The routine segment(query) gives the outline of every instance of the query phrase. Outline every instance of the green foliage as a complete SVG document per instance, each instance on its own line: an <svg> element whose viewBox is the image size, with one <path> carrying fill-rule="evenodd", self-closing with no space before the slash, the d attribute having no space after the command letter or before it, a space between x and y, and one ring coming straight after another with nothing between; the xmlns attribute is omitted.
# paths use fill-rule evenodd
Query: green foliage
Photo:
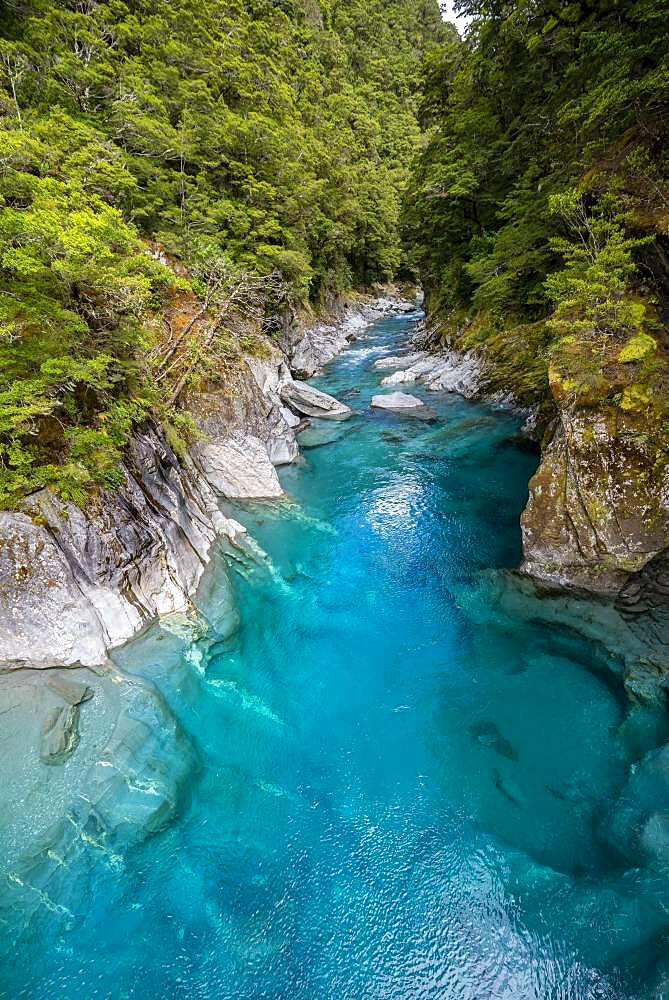
<svg viewBox="0 0 669 1000"><path fill-rule="evenodd" d="M657 350L657 343L654 338L644 333L640 333L632 337L627 343L623 349L619 352L617 360L622 363L632 363L642 360Z"/></svg>
<svg viewBox="0 0 669 1000"><path fill-rule="evenodd" d="M651 0L556 5L545 0L498 4L497 0L463 0L458 6L475 19L464 41L454 35L424 58L422 118L429 138L418 159L404 210L404 228L412 265L422 276L429 308L446 316L450 310L489 311L507 326L548 317L556 335L570 330L614 335L641 329L646 319L642 299L667 306L667 254L660 242L669 232L666 156L669 85L669 20L666 4Z"/></svg>
<svg viewBox="0 0 669 1000"><path fill-rule="evenodd" d="M636 270L631 251L648 241L627 237L620 222L598 212L587 212L582 195L574 189L550 197L549 210L560 218L570 237L555 237L550 244L562 257L565 267L549 275L545 283L546 291L556 306L548 325L559 335L574 333L599 336L610 334L621 334L642 328L646 311L644 304L625 293Z"/></svg>
<svg viewBox="0 0 669 1000"><path fill-rule="evenodd" d="M398 222L401 192L419 134L416 111L420 53L440 34L437 3L430 0L178 0L26 0L3 11L0 37L0 505L11 506L26 492L48 485L80 503L93 485L113 486L132 425L153 410L165 419L176 445L188 438L172 409L181 389L195 383L202 356L211 368L225 352L213 349L226 295L247 293L256 305L261 285L278 289L278 275L294 301L316 303L338 289L389 278L402 262ZM183 342L183 358L156 344L160 311L179 294L201 297L210 317ZM281 308L276 295L264 298L267 309ZM171 254L172 269L158 262L163 253Z"/></svg>

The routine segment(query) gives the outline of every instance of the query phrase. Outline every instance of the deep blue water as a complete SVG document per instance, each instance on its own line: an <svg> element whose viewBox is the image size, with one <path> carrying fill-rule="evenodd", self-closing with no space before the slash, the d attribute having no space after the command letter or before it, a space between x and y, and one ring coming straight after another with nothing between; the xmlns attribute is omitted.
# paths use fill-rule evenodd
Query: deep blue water
<svg viewBox="0 0 669 1000"><path fill-rule="evenodd" d="M591 998L643 996L638 962L662 922L634 879L624 875L597 836L597 818L624 778L626 760L618 732L626 708L602 667L603 653L572 633L505 616L495 607L495 570L516 566L520 556L518 517L537 458L520 437L518 419L448 394L428 394L437 422L373 411L368 404L384 373L373 370L373 360L405 343L411 321L393 318L379 324L334 364L317 384L347 400L358 412L348 423L314 426L305 437L304 460L280 473L290 503L234 509L270 558L264 566L231 568L242 627L231 640L179 638L166 627L155 627L116 656L117 662L152 679L183 723L202 762L176 823L130 853L121 869L100 871L85 917L71 932L46 935L18 953L7 996L325 1000ZM205 613L223 600L222 556L205 589Z"/></svg>

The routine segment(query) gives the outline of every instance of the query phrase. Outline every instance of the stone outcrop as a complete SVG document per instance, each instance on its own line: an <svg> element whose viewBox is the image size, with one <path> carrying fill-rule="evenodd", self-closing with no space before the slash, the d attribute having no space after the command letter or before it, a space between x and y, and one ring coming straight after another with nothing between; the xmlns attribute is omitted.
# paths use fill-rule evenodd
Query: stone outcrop
<svg viewBox="0 0 669 1000"><path fill-rule="evenodd" d="M298 457L298 447L295 432L300 420L280 399L280 388L292 378L282 353L266 342L262 358L244 356L236 369L228 373L224 384L211 390L193 393L186 402L194 417L200 438L192 450L193 457L206 479L212 471L211 485L219 494L220 471L236 453L228 443L235 440L242 448L249 438L254 439L254 457L258 455L260 446L265 452L265 464L280 465L292 462ZM234 486L230 484L232 498L253 496L253 481L239 482L244 470L237 470ZM275 496L278 480L274 476L274 487L267 493L268 478L266 474L258 480L261 490L257 497Z"/></svg>
<svg viewBox="0 0 669 1000"><path fill-rule="evenodd" d="M669 552L669 454L666 431L669 412L669 356L648 336L654 350L638 355L621 338L580 336L563 338L552 350L548 372L550 401L555 416L543 432L541 465L530 484L530 499L522 518L524 559L521 570L551 585L574 587L615 597L630 585L627 594L631 596L635 577ZM642 584L647 593L653 579L647 573ZM661 586L655 596L663 597Z"/></svg>
<svg viewBox="0 0 669 1000"><path fill-rule="evenodd" d="M577 587L607 595L616 595L650 562L664 552L669 542L669 469L664 484L657 482L653 474L652 459L645 441L639 439L623 412L572 409L564 406L559 411L553 431L544 445L541 464L530 484L530 498L521 519L524 553L522 571L555 586Z"/></svg>
<svg viewBox="0 0 669 1000"><path fill-rule="evenodd" d="M119 489L102 494L95 506L84 511L43 491L30 497L23 512L0 514L0 659L5 666L22 665L41 667L76 664L93 665L104 662L108 650L124 642L157 615L186 611L209 559L214 539L223 535L233 545L245 529L219 512L214 493L191 464L181 464L157 430L148 426L134 436Z"/></svg>

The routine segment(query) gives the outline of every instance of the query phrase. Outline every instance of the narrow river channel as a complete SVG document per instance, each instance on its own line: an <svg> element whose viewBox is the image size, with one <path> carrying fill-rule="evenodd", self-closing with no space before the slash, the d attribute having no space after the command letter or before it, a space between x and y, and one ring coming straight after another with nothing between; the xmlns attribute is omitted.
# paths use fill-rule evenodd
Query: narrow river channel
<svg viewBox="0 0 669 1000"><path fill-rule="evenodd" d="M550 627L501 610L497 595L520 556L519 516L537 457L522 437L518 418L449 394L422 393L437 418L429 420L374 410L368 405L383 376L373 361L405 348L416 316L383 320L328 368L316 384L355 408L349 421L314 423L303 435L303 460L280 473L288 501L231 508L267 554L253 565L218 556L203 590L202 609L215 622L229 604L231 579L241 627L227 639L168 622L154 627L114 656L123 669L151 678L183 725L200 763L175 823L122 858L100 861L86 885L85 916L71 933L44 925L42 938L17 952L7 997L232 998L236 1000L503 1000L636 997L645 930L651 937L663 927L650 889L628 882L599 832L598 816L624 780L626 759L619 733L626 709L606 671L605 654L569 629Z"/></svg>

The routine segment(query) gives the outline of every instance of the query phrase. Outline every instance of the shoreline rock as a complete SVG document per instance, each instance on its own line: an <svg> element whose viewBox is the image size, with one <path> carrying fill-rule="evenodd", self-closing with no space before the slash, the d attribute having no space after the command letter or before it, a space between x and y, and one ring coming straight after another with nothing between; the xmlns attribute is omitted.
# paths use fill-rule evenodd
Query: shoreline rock
<svg viewBox="0 0 669 1000"><path fill-rule="evenodd" d="M347 304L335 303L335 316L332 322L319 321L286 333L283 345L292 371L302 378L310 378L336 357L355 339L374 323L386 316L393 315L408 315L420 308L417 300L412 301L392 292L373 296Z"/></svg>
<svg viewBox="0 0 669 1000"><path fill-rule="evenodd" d="M303 416L321 419L338 420L346 419L352 415L351 408L329 395L303 382L291 380L290 382L285 383L281 390L281 399L294 411Z"/></svg>
<svg viewBox="0 0 669 1000"><path fill-rule="evenodd" d="M0 828L0 921L11 912L12 944L17 933L33 933L43 915L60 920L69 929L87 912L94 873L118 871L128 848L165 827L179 807L187 781L196 769L196 756L165 701L149 682L127 675L109 663L95 671L83 668L44 671L26 669L0 674L0 709L5 737L11 743L13 754L4 753L0 766L0 806L4 820Z"/></svg>

